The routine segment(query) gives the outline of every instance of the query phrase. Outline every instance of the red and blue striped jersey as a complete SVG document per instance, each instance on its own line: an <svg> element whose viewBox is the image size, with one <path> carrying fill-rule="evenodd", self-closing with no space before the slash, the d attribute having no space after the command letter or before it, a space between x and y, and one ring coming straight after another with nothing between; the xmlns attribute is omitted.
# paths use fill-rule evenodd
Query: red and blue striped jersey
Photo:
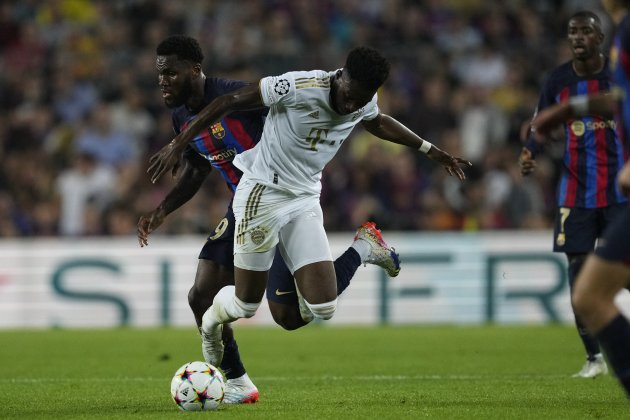
<svg viewBox="0 0 630 420"><path fill-rule="evenodd" d="M611 49L611 65L613 76L613 80L617 89L621 89L623 100L618 101L618 108L616 114L617 131L624 144L630 144L630 45L630 14L627 14L617 27ZM625 160L628 160L628 151L626 150Z"/></svg>
<svg viewBox="0 0 630 420"><path fill-rule="evenodd" d="M589 115L581 118L569 119L564 126L565 144L562 170L557 191L557 204L561 207L600 208L627 201L617 187L616 175L623 165L628 148L619 138L615 130L616 120L594 115ZM550 72L543 87L536 112L554 104L565 102L572 96L587 95L610 91L612 83L608 60L606 60L604 67L598 74L588 77L580 77L575 73L571 60ZM537 151L532 138L527 146L532 152Z"/></svg>
<svg viewBox="0 0 630 420"><path fill-rule="evenodd" d="M213 167L219 171L230 189L234 192L243 173L232 164L233 160L236 155L255 146L259 141L262 134L267 109L250 111L236 112L225 117L215 124L202 131L192 140L184 153L196 153L204 157ZM203 108L217 97L238 89L246 85L246 82L217 78L207 77L205 83ZM191 122L196 118L196 114L187 109L185 104L173 110L172 117L174 130L177 134L186 129Z"/></svg>

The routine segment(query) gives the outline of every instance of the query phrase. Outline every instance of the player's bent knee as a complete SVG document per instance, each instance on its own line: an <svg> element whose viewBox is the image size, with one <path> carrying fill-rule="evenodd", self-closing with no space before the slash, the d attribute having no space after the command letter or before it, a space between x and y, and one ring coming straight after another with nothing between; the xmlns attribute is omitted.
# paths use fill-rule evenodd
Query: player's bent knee
<svg viewBox="0 0 630 420"><path fill-rule="evenodd" d="M199 291L194 285L189 291L188 295L188 299L189 307L196 313L198 312L202 314L209 308L212 303L212 298L201 293Z"/></svg>
<svg viewBox="0 0 630 420"><path fill-rule="evenodd" d="M337 303L337 297L332 301L319 304L311 304L307 302L306 303L309 308L315 317L320 319L327 320L332 318L336 309Z"/></svg>
<svg viewBox="0 0 630 420"><path fill-rule="evenodd" d="M242 318L250 318L254 316L261 302L257 302L253 303L245 302L238 298L235 294L235 286L230 285L222 288L217 294L214 299L213 304L217 307L219 312L223 309L228 318L233 318L237 319Z"/></svg>
<svg viewBox="0 0 630 420"><path fill-rule="evenodd" d="M245 302L239 299L238 297L234 296L233 301L236 315L240 318L250 318L254 316L257 310L261 303L262 302L251 303Z"/></svg>
<svg viewBox="0 0 630 420"><path fill-rule="evenodd" d="M272 315L277 325L281 326L284 330L292 331L298 329L306 324L300 316L298 312L294 313L290 313L286 312L276 313L272 312Z"/></svg>

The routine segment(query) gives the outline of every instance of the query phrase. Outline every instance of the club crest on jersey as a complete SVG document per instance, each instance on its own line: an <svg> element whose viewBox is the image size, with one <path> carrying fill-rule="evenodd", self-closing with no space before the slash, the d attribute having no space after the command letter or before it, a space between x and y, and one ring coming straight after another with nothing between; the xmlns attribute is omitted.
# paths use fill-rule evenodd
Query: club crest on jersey
<svg viewBox="0 0 630 420"><path fill-rule="evenodd" d="M581 136L584 135L585 131L585 126L584 122L580 120L577 120L572 122L570 128L572 133L577 136Z"/></svg>
<svg viewBox="0 0 630 420"><path fill-rule="evenodd" d="M281 95L285 95L289 92L290 84L288 80L286 79L280 79L278 80L277 80L274 86L274 90L277 94Z"/></svg>
<svg viewBox="0 0 630 420"><path fill-rule="evenodd" d="M211 128L212 135L217 139L221 139L225 137L225 130L221 123L222 122L216 122L218 123L212 125Z"/></svg>
<svg viewBox="0 0 630 420"><path fill-rule="evenodd" d="M266 229L261 227L256 227L250 231L250 237L252 241L255 245L259 246L264 242L266 235Z"/></svg>

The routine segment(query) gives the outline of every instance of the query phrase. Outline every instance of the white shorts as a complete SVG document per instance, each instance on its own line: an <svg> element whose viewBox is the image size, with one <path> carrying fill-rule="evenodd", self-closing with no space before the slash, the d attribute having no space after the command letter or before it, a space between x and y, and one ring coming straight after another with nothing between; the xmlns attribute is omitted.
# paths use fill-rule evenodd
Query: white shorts
<svg viewBox="0 0 630 420"><path fill-rule="evenodd" d="M323 261L332 261L332 256L323 223L323 216L318 195L294 195L288 192L243 178L239 183L233 202L233 209L235 217L234 256L234 265L239 268L257 271L267 271L271 267L275 252L275 246L279 244L280 251L291 273L308 264Z"/></svg>

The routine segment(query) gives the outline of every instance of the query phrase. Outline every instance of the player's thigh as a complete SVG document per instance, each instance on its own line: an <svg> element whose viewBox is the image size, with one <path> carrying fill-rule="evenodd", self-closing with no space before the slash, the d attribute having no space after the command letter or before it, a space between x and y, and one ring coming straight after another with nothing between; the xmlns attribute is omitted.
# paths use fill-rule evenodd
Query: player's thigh
<svg viewBox="0 0 630 420"><path fill-rule="evenodd" d="M233 206L235 218L234 253L239 254L267 252L275 247L278 241L278 234L280 230L290 219L290 213L295 204L290 195L286 192L263 185L248 179L243 179L239 184L233 200ZM269 262L268 270L271 265L271 258Z"/></svg>
<svg viewBox="0 0 630 420"><path fill-rule="evenodd" d="M553 250L556 252L562 252L568 254L589 253L594 249L595 243L600 233L600 229L598 225L598 217L596 209L571 208L565 207L559 207L556 212L554 231L554 241Z"/></svg>
<svg viewBox="0 0 630 420"><path fill-rule="evenodd" d="M620 204L614 204L606 207L602 209L600 215L601 221L600 225L602 234L608 226L612 224L617 219L622 216L628 206L627 202Z"/></svg>
<svg viewBox="0 0 630 420"><path fill-rule="evenodd" d="M592 253L587 259L578 277L575 287L574 293L576 300L583 301L586 299L602 303L607 302L613 302L618 292L625 287L630 279L630 267L618 262L608 261Z"/></svg>
<svg viewBox="0 0 630 420"><path fill-rule="evenodd" d="M331 302L337 298L337 293L335 271L332 261L321 261L305 265L298 269L294 274L297 286L305 300L309 303L316 304Z"/></svg>
<svg viewBox="0 0 630 420"><path fill-rule="evenodd" d="M615 304L615 298L621 289L625 287L630 279L630 267L622 263L608 261L592 253L587 259L578 277L572 297L572 302L577 314L591 332L597 333L614 318L618 315L619 311Z"/></svg>
<svg viewBox="0 0 630 420"><path fill-rule="evenodd" d="M199 255L199 259L213 261L231 270L233 269L233 257L235 221L233 210L231 205L229 205L224 216L219 222L212 233L208 236L204 245Z"/></svg>
<svg viewBox="0 0 630 420"><path fill-rule="evenodd" d="M310 303L323 303L333 301L336 297L336 278L328 239L323 224L323 216L321 208L318 203L307 207L281 229L279 247L283 258L290 272L293 272L297 286L305 299Z"/></svg>
<svg viewBox="0 0 630 420"><path fill-rule="evenodd" d="M199 255L199 259L193 289L196 293L200 293L206 296L213 297L222 287L234 284L233 272L234 268L233 257L234 217L231 206L228 206L225 216L217 225L214 230L208 237Z"/></svg>
<svg viewBox="0 0 630 420"><path fill-rule="evenodd" d="M290 272L294 273L302 267L314 263L325 261L332 262L332 256L327 236L323 224L323 215L319 203L304 203L308 205L296 212L294 217L280 229L279 236L279 250Z"/></svg>
<svg viewBox="0 0 630 420"><path fill-rule="evenodd" d="M235 265L235 293L238 298L244 302L251 303L257 303L262 301L267 283L268 271L257 271L240 268Z"/></svg>
<svg viewBox="0 0 630 420"><path fill-rule="evenodd" d="M228 267L215 261L209 260L199 259L194 282L194 288L197 293L213 298L220 289L229 285L234 285L234 272L232 267Z"/></svg>
<svg viewBox="0 0 630 420"><path fill-rule="evenodd" d="M630 242L627 237L630 227L630 207L627 207L607 228L596 249L594 254L589 257L581 271L574 292L574 300L577 305L596 311L605 311L604 305L611 306L618 292L630 283Z"/></svg>

